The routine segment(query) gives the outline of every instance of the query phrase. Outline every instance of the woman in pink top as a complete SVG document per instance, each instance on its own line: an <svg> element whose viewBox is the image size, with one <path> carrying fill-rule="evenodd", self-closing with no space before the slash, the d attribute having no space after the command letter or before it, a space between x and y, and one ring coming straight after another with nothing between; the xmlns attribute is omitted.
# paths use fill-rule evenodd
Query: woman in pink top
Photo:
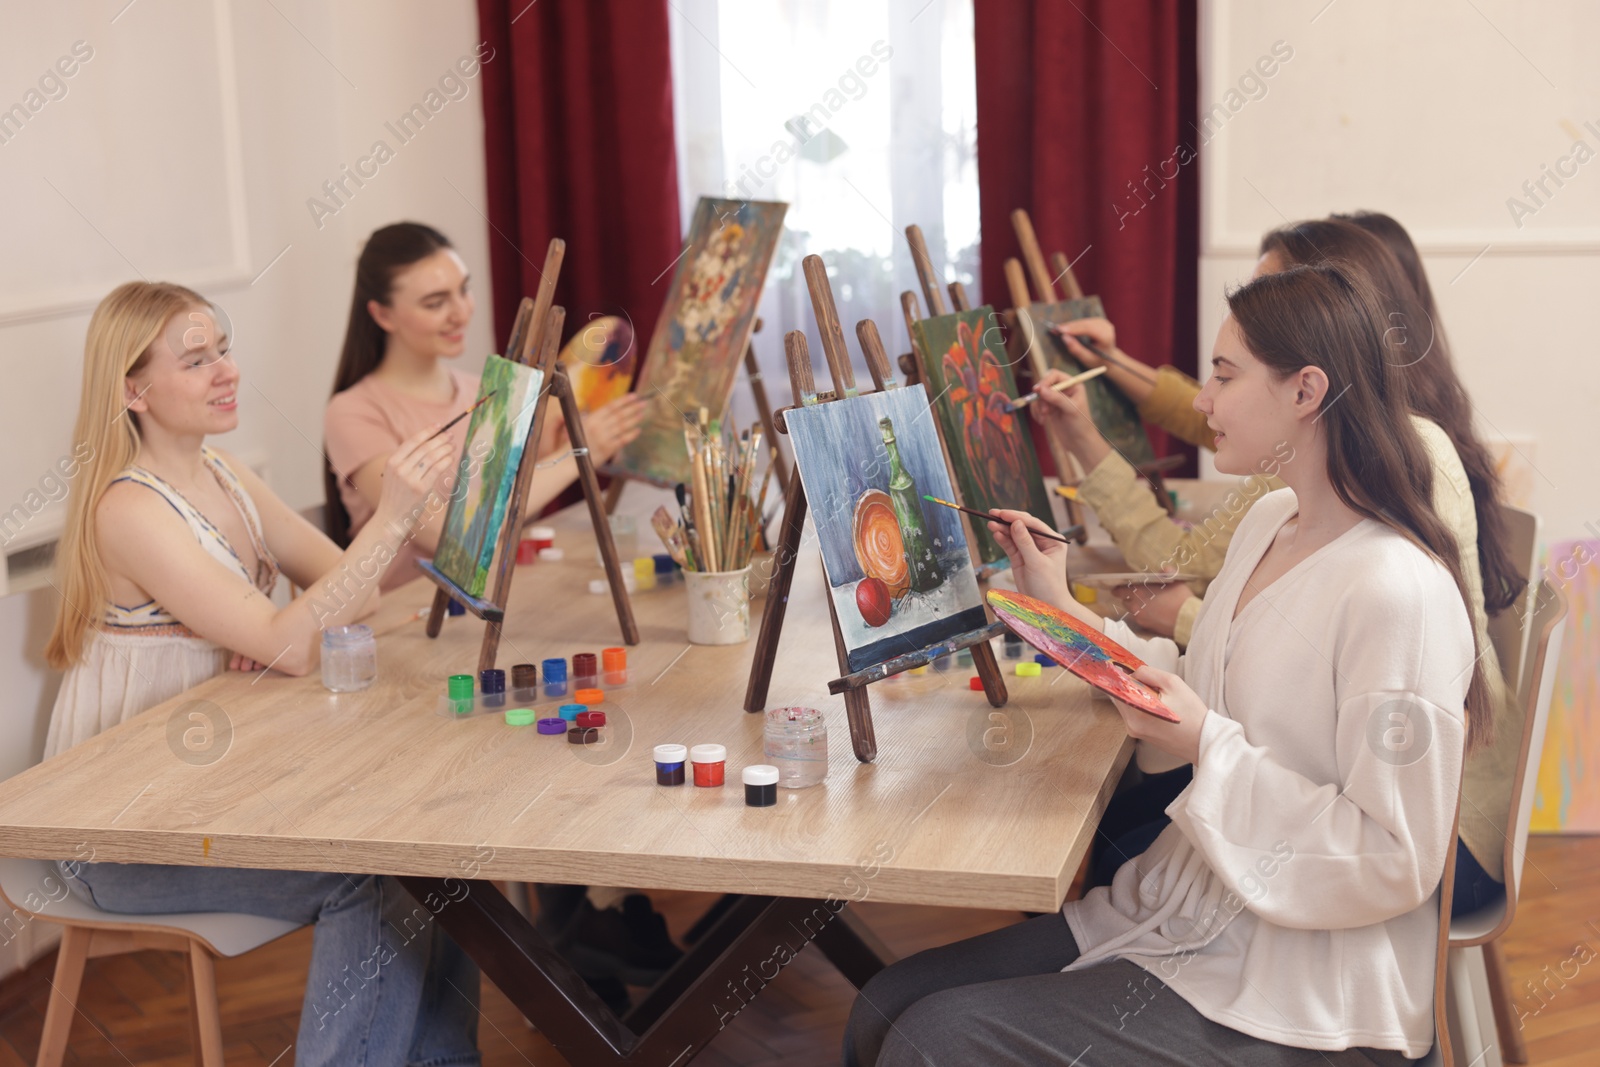
<svg viewBox="0 0 1600 1067"><path fill-rule="evenodd" d="M477 396L477 378L450 364L465 350L465 335L476 308L465 264L445 236L426 225L402 221L373 232L358 259L355 288L333 395L324 415L324 433L329 467L325 472L328 530L341 543L369 522L381 492L381 472L389 454L420 427L445 422L469 408ZM644 404L631 394L585 417L584 426L594 460L601 464L639 433ZM454 475L453 468L443 473L436 488L439 506L431 508L385 573L381 588L386 590L417 577L416 560L433 556L443 524L444 504ZM533 473L524 514L533 516L577 478L576 461L569 456ZM568 447L557 414L538 449L541 459ZM464 449L468 419L448 431L457 455Z"/></svg>

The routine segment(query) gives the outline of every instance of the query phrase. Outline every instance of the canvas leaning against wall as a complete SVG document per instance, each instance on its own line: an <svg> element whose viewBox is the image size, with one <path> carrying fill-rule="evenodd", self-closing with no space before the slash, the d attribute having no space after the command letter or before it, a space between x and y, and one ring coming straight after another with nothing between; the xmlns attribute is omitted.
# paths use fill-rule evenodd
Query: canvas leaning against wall
<svg viewBox="0 0 1600 1067"><path fill-rule="evenodd" d="M949 499L951 489L925 392L905 387L789 410L784 416L820 544L828 583L852 672L986 625L987 621L959 512L922 500L924 494Z"/></svg>
<svg viewBox="0 0 1600 1067"><path fill-rule="evenodd" d="M686 418L706 406L712 421L723 416L750 334L763 284L781 233L787 203L700 199L643 364L637 392L648 401L641 435L623 449L607 468L663 486L689 479L689 462L683 434Z"/></svg>
<svg viewBox="0 0 1600 1067"><path fill-rule="evenodd" d="M510 497L528 439L543 378L543 371L492 354L487 360L480 380L479 399L492 393L493 397L473 412L434 561L435 567L470 596L482 597L486 590Z"/></svg>
<svg viewBox="0 0 1600 1067"><path fill-rule="evenodd" d="M924 355L928 388L963 505L982 511L999 508L1025 510L1052 527L1055 520L1034 447L1028 414L1007 410L1018 389L992 308L986 307L920 320L915 325L917 347ZM969 523L981 563L988 564L1007 559L1004 552L979 519Z"/></svg>

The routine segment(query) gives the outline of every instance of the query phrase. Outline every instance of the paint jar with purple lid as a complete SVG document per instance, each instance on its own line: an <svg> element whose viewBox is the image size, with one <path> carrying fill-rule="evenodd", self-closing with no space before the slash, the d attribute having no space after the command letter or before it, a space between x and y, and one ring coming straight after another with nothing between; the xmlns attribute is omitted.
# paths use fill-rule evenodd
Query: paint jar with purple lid
<svg viewBox="0 0 1600 1067"><path fill-rule="evenodd" d="M766 712L764 728L764 752L769 763L777 767L780 773L779 784L791 790L820 784L826 777L828 765L827 727L825 717L817 709L797 707L775 708Z"/></svg>
<svg viewBox="0 0 1600 1067"><path fill-rule="evenodd" d="M665 786L679 786L684 784L686 779L685 766L688 756L688 748L680 744L663 744L655 746L653 755L655 763L657 784Z"/></svg>

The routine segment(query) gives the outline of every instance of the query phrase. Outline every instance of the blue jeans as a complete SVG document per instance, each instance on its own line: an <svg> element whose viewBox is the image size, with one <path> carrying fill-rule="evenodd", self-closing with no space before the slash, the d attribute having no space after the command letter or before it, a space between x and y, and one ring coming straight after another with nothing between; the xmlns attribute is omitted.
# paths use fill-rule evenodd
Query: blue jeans
<svg viewBox="0 0 1600 1067"><path fill-rule="evenodd" d="M201 911L227 911L313 924L313 948L294 1061L298 1067L438 1067L480 1064L477 1042L479 975L477 967L434 920L434 915L455 901L446 899L417 903L393 877L267 870L71 862L60 865L72 890L106 912L129 915Z"/></svg>

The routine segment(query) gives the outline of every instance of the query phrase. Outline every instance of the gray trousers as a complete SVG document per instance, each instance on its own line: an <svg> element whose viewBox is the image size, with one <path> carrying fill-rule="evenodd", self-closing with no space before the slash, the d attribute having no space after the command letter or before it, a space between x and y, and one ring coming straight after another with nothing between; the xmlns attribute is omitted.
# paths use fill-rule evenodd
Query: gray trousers
<svg viewBox="0 0 1600 1067"><path fill-rule="evenodd" d="M909 957L883 970L862 989L853 1007L845 1034L843 1063L848 1067L955 1067L959 1065L1109 1067L1216 1065L1220 1067L1399 1067L1410 1062L1400 1051L1354 1048L1336 1053L1268 1043L1206 1019L1152 973L1126 961L1112 961L1079 972L1061 973L1080 953L1064 917L1057 912Z"/></svg>

